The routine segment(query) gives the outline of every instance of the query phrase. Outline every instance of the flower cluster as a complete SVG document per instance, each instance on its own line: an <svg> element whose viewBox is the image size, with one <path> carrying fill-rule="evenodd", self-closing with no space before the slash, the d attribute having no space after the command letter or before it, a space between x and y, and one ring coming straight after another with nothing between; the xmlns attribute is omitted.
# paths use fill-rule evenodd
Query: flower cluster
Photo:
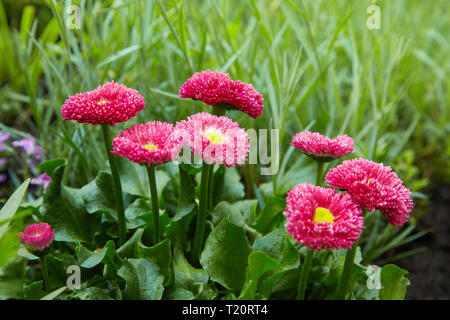
<svg viewBox="0 0 450 320"><path fill-rule="evenodd" d="M286 198L287 205L284 214L287 220L286 226L287 230L294 238L298 243L305 244L311 249L317 250L328 249L349 249L352 245L359 237L363 228L363 218L360 210L352 200L350 196L342 193L336 193L334 190L306 184L299 184L289 191Z"/></svg>
<svg viewBox="0 0 450 320"><path fill-rule="evenodd" d="M391 167L365 159L346 160L340 165L330 170L326 176L326 180L329 185L333 187L345 190L356 202L360 207L372 212L377 209L385 215L390 223L396 227L405 223L413 206L412 200L410 196L410 192L403 184L396 174L392 171Z"/></svg>
<svg viewBox="0 0 450 320"><path fill-rule="evenodd" d="M181 98L189 98L201 101L208 105L212 106L220 104L224 104L230 107L238 109L246 113L253 118L257 118L262 114L263 104L263 98L261 94L253 88L251 84L244 83L238 80L234 81L230 79L229 75L217 71L213 72L209 70L206 70L195 74L190 78L180 87L179 94Z"/></svg>

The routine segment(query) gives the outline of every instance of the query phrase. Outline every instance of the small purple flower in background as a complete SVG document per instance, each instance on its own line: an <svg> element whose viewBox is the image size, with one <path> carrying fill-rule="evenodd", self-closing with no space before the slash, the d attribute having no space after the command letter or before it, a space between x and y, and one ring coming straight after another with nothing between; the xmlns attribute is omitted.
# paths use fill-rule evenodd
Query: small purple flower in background
<svg viewBox="0 0 450 320"><path fill-rule="evenodd" d="M5 143L10 137L10 136L7 132L3 131L0 131L0 152L4 151L6 146Z"/></svg>
<svg viewBox="0 0 450 320"><path fill-rule="evenodd" d="M37 145L36 141L32 138L23 138L25 139L17 140L12 142L13 147L17 147L16 148L20 147L28 154L34 154L37 152L38 152L39 156L42 151L42 149Z"/></svg>
<svg viewBox="0 0 450 320"><path fill-rule="evenodd" d="M0 158L0 167L4 166L7 162L7 159L5 158Z"/></svg>
<svg viewBox="0 0 450 320"><path fill-rule="evenodd" d="M6 174L0 174L0 184L4 183L7 179L7 178Z"/></svg>
<svg viewBox="0 0 450 320"><path fill-rule="evenodd" d="M43 173L43 174L37 177L32 179L30 183L34 185L42 185L44 190L46 189L48 185L52 178L45 173Z"/></svg>
<svg viewBox="0 0 450 320"><path fill-rule="evenodd" d="M35 139L31 138L23 138L25 139L17 140L12 142L13 147L17 148L21 148L29 155L33 155L35 159L27 159L27 165L31 167L35 165L36 164L34 160L41 161L42 152L43 152L42 148L36 143Z"/></svg>

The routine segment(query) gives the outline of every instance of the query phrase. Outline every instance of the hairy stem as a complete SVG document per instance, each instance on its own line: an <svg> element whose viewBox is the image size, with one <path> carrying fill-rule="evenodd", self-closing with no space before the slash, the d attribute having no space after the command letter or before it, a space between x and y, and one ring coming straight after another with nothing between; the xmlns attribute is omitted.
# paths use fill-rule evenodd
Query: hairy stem
<svg viewBox="0 0 450 320"><path fill-rule="evenodd" d="M201 251L203 247L203 241L205 229L207 213L208 199L208 193L209 177L212 165L209 165L205 162L203 162L201 175L200 196L199 209L197 219L196 228L193 246L192 253L192 258L194 263L198 263Z"/></svg>

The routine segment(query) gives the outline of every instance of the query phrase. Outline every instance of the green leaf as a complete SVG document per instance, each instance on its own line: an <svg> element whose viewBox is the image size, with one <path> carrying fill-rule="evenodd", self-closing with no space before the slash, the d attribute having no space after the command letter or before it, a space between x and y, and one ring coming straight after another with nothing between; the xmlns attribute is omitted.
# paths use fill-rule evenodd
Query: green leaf
<svg viewBox="0 0 450 320"><path fill-rule="evenodd" d="M67 288L68 287L64 286L60 288L59 288L48 294L42 298L40 299L43 300L53 300L66 290Z"/></svg>
<svg viewBox="0 0 450 320"><path fill-rule="evenodd" d="M31 180L27 179L26 181L21 184L8 200L5 204L0 211L0 222L8 221L0 225L0 240L4 236L9 226L9 221L13 218L23 199L29 184Z"/></svg>
<svg viewBox="0 0 450 320"><path fill-rule="evenodd" d="M148 224L152 224L153 223L151 211L152 211L151 202L149 199L141 198L137 198L132 204L127 207L125 211L125 215L127 220L127 229L133 229L143 227Z"/></svg>
<svg viewBox="0 0 450 320"><path fill-rule="evenodd" d="M103 262L103 263L111 265L111 263L114 267L115 246L113 241L109 240L106 244L104 248L95 250L96 251L91 251L81 245L78 245L75 251L78 261L80 266L87 269L92 268Z"/></svg>
<svg viewBox="0 0 450 320"><path fill-rule="evenodd" d="M209 275L211 279L219 283L223 286L234 291L237 295L241 290L245 280L245 270L248 263L248 256L250 253L250 247L243 228L231 223L226 216L210 233L206 241L204 249L201 255L200 262Z"/></svg>
<svg viewBox="0 0 450 320"><path fill-rule="evenodd" d="M407 288L410 282L405 276L409 271L402 269L397 266L393 264L384 265L381 271L381 280L382 288L380 291L380 298L383 300L403 300L405 296Z"/></svg>
<svg viewBox="0 0 450 320"><path fill-rule="evenodd" d="M158 265L144 258L139 259L128 259L118 271L118 275L127 281L123 293L123 298L131 300L160 300L164 291L163 282L164 277L160 274Z"/></svg>
<svg viewBox="0 0 450 320"><path fill-rule="evenodd" d="M137 257L144 258L155 263L159 267L160 273L164 276L165 284L169 284L172 280L172 274L173 276L172 267L172 257L170 239L166 239L151 247L146 247L140 239L137 243Z"/></svg>
<svg viewBox="0 0 450 320"><path fill-rule="evenodd" d="M172 263L171 244L169 239L165 239L156 245L151 247L145 246L142 242L142 237L144 233L144 229L138 229L135 233L117 252L120 257L133 258L144 258L156 264L159 268L159 272L163 275L165 279L165 283L169 283L172 279L173 274L171 265Z"/></svg>
<svg viewBox="0 0 450 320"><path fill-rule="evenodd" d="M50 175L52 179L44 193L44 199L40 211L43 215L45 221L51 224L55 231L55 241L88 242L91 240L91 226L98 225L98 216L88 215L84 207L84 203L81 197L81 190L67 187L62 185L62 178L66 165L64 164L54 169Z"/></svg>
<svg viewBox="0 0 450 320"><path fill-rule="evenodd" d="M4 266L0 268L0 300L13 299L23 299L23 284L25 280L25 260L21 258L14 257Z"/></svg>
<svg viewBox="0 0 450 320"><path fill-rule="evenodd" d="M60 159L55 159L46 161L39 164L38 168L42 171L47 173L50 177L51 176L54 170L58 167L67 165L67 163L65 159L59 158Z"/></svg>
<svg viewBox="0 0 450 320"><path fill-rule="evenodd" d="M245 282L244 287L241 294L238 299L241 300L254 300L259 281L262 275L264 275L266 272L280 268L281 266L277 261L270 257L264 252L260 251L255 251L250 254L248 260L248 267L246 273L246 278Z"/></svg>
<svg viewBox="0 0 450 320"><path fill-rule="evenodd" d="M208 274L205 270L201 269L197 269L190 265L183 253L179 248L175 247L174 250L174 256L173 261L175 284L178 287L185 289L194 294L194 297L198 297L201 293L204 287L208 282L209 278Z"/></svg>
<svg viewBox="0 0 450 320"><path fill-rule="evenodd" d="M38 300L45 296L47 294L46 293L43 287L43 282L44 281L40 280L27 285L24 284L23 289L24 295L24 299L27 300Z"/></svg>
<svg viewBox="0 0 450 320"><path fill-rule="evenodd" d="M86 204L86 208L87 212L92 213L101 212L106 214L111 219L117 220L117 213L115 207L115 201L114 197L112 175L104 171L99 171L96 178L88 184L81 188L81 196Z"/></svg>
<svg viewBox="0 0 450 320"><path fill-rule="evenodd" d="M195 188L193 184L193 178L189 172L185 170L184 164L179 165L180 185L178 208L174 218L174 222L180 220L185 216L192 212L196 205L195 200Z"/></svg>
<svg viewBox="0 0 450 320"><path fill-rule="evenodd" d="M192 292L183 288L179 288L171 287L167 289L166 289L164 293L164 299L167 300L193 300L196 298Z"/></svg>
<svg viewBox="0 0 450 320"><path fill-rule="evenodd" d="M88 287L77 291L74 297L78 298L81 300L113 300L104 289L99 288L95 287Z"/></svg>
<svg viewBox="0 0 450 320"><path fill-rule="evenodd" d="M187 164L184 163L180 164L180 166L184 171L190 175L195 175L201 172L202 166L201 164L197 165L193 164Z"/></svg>
<svg viewBox="0 0 450 320"><path fill-rule="evenodd" d="M251 225L253 223L255 215L257 204L257 200L243 200L230 204L228 202L222 201L217 204L211 213L213 223L216 224L223 219L224 216L229 215L231 221L239 226Z"/></svg>
<svg viewBox="0 0 450 320"><path fill-rule="evenodd" d="M268 254L272 258L279 262L281 266L285 268L298 267L300 262L300 256L299 252L295 247L290 240L288 233L283 229L276 229L270 233L256 240L255 241L252 248L255 251L262 251Z"/></svg>
<svg viewBox="0 0 450 320"><path fill-rule="evenodd" d="M150 190L146 168L123 158L118 158L118 162L123 192L147 198L150 198ZM164 189L170 179L167 173L160 170L156 170L155 176L158 194L158 197L161 199Z"/></svg>
<svg viewBox="0 0 450 320"><path fill-rule="evenodd" d="M245 195L244 186L241 182L241 177L237 171L235 167L225 169L225 174L223 191L221 195L221 200L226 201L232 202L243 199Z"/></svg>
<svg viewBox="0 0 450 320"><path fill-rule="evenodd" d="M258 220L254 228L262 233L267 233L270 229L276 217L282 217L282 212L286 206L286 202L285 199L275 196L271 196L266 202L264 207L262 211L259 216Z"/></svg>

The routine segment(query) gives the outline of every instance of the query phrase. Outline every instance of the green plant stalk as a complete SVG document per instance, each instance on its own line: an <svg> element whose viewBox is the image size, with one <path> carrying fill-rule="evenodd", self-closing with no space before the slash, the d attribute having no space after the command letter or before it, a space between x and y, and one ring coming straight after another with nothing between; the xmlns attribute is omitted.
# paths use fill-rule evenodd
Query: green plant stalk
<svg viewBox="0 0 450 320"><path fill-rule="evenodd" d="M302 267L301 268L300 278L298 288L296 300L304 300L309 271L312 261L314 253L314 250L309 250L309 247Z"/></svg>
<svg viewBox="0 0 450 320"><path fill-rule="evenodd" d="M43 280L44 284L44 291L48 291L49 289L49 279L48 270L45 257L47 256L44 254L40 256L40 260L42 271Z"/></svg>
<svg viewBox="0 0 450 320"><path fill-rule="evenodd" d="M192 253L192 259L194 263L198 263L203 244L207 213L208 197L208 193L209 177L212 165L210 165L203 161L201 177L200 196L199 209L197 219L196 228L193 246Z"/></svg>
<svg viewBox="0 0 450 320"><path fill-rule="evenodd" d="M150 192L152 204L153 218L153 245L155 245L160 242L159 227L159 212L158 199L156 183L155 174L155 167L153 166L147 166L147 170L150 188Z"/></svg>
<svg viewBox="0 0 450 320"><path fill-rule="evenodd" d="M347 251L342 275L336 292L335 299L341 300L345 300L346 294L347 289L348 289L351 272L353 265L356 253L359 243L359 238L353 245L351 249Z"/></svg>
<svg viewBox="0 0 450 320"><path fill-rule="evenodd" d="M335 299L341 300L345 300L346 294L349 284L351 277L351 273L355 258L357 249L361 238L362 234L361 234L358 240L356 240L351 249L347 251L344 264L343 272L335 295ZM366 212L363 208L363 216L365 219Z"/></svg>
<svg viewBox="0 0 450 320"><path fill-rule="evenodd" d="M111 172L113 181L113 189L118 220L119 241L119 245L124 244L126 239L126 231L125 218L123 198L122 189L118 167L117 160L115 155L111 154L110 149L111 145L110 132L109 124L105 123L101 125L104 138L105 148L110 165Z"/></svg>
<svg viewBox="0 0 450 320"><path fill-rule="evenodd" d="M213 206L213 190L214 184L213 180L214 172L214 165L211 165L210 172L209 171L208 191L208 203L207 208L208 210L212 210ZM226 108L222 106L219 104L220 105L216 105L212 106L212 114L218 116L224 116L226 112Z"/></svg>
<svg viewBox="0 0 450 320"><path fill-rule="evenodd" d="M324 165L325 163L321 161L317 161L317 169L316 184L317 186L321 186L322 185L322 181Z"/></svg>
<svg viewBox="0 0 450 320"><path fill-rule="evenodd" d="M214 173L214 164L212 164L210 169L208 183L208 203L207 208L208 210L212 210L213 206L213 197L214 183L213 179Z"/></svg>

